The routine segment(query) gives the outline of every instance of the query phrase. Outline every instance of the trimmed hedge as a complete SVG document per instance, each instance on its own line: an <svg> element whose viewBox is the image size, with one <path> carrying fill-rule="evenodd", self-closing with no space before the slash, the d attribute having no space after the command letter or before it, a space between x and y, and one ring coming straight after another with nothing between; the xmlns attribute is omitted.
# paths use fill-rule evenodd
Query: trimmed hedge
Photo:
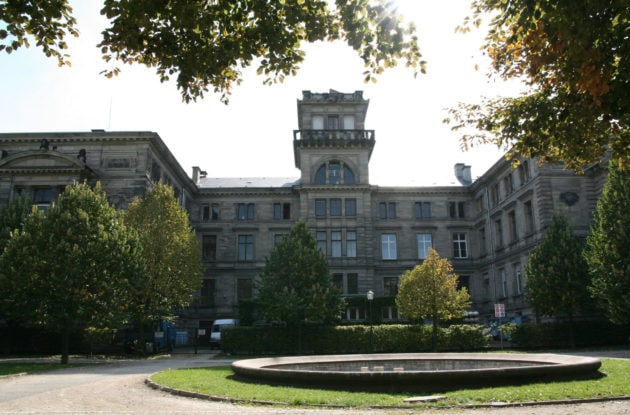
<svg viewBox="0 0 630 415"><path fill-rule="evenodd" d="M305 325L299 328L293 327L229 327L222 330L222 348L224 352L232 354L259 355L276 354L280 355L303 354L340 354L382 352L386 353L411 352L425 352L431 350L431 341L432 327L427 325L376 325L372 327L364 325L344 326L329 326ZM489 336L483 335L483 326L463 325L454 325L449 327L439 329L437 342L439 351L450 351L478 350L488 346Z"/></svg>
<svg viewBox="0 0 630 415"><path fill-rule="evenodd" d="M531 349L544 348L565 348L570 347L569 332L569 323L526 323L517 325L512 333L511 339L512 343L520 347ZM580 321L574 323L574 335L576 347L589 347L623 345L628 344L629 327L624 325L615 325L606 321Z"/></svg>

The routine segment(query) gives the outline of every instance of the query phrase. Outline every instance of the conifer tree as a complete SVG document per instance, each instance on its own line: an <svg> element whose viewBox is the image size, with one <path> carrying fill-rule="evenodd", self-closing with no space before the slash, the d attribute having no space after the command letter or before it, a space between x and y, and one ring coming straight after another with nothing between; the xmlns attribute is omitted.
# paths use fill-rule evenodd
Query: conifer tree
<svg viewBox="0 0 630 415"><path fill-rule="evenodd" d="M305 322L315 322L330 323L338 319L343 303L330 275L328 264L324 255L317 247L316 241L304 222L298 222L292 229L289 235L283 238L274 248L266 259L264 268L261 272L258 299L263 316L270 321L281 321L291 325L299 325Z"/></svg>
<svg viewBox="0 0 630 415"><path fill-rule="evenodd" d="M592 310L592 303L588 289L590 281L586 264L583 258L583 242L573 234L568 218L559 214L555 214L543 238L530 253L528 266L525 273L527 281L526 289L528 299L538 314L555 317L568 317L570 328L570 342L573 347L573 320L576 315Z"/></svg>
<svg viewBox="0 0 630 415"><path fill-rule="evenodd" d="M620 171L616 161L611 161L609 165L608 181L604 187L602 195L598 203L593 223L588 236L585 256L592 278L592 293L606 311L611 321L615 323L624 324L630 323L630 171Z"/></svg>

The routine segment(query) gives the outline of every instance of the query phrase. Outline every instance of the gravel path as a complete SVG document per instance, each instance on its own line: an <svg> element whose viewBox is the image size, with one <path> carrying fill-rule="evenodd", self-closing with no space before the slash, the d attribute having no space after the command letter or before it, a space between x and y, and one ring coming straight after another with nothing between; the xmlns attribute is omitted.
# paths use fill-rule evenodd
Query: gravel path
<svg viewBox="0 0 630 415"><path fill-rule="evenodd" d="M206 355L176 355L170 358L147 361L134 360L118 361L104 365L65 369L52 372L32 375L0 378L0 414L64 414L149 414L154 415L199 414L267 414L352 415L365 413L377 415L419 414L428 415L477 415L482 414L505 415L570 415L613 415L630 414L630 401L613 401L581 404L506 408L420 410L407 409L400 410L297 409L254 406L247 406L180 397L149 388L143 382L152 373L169 368L226 365L227 361L212 360Z"/></svg>

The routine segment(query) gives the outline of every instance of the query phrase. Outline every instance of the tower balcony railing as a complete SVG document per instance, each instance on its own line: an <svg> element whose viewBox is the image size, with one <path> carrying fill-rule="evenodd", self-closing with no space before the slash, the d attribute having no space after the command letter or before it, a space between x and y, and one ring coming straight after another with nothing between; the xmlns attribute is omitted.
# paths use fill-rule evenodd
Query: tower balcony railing
<svg viewBox="0 0 630 415"><path fill-rule="evenodd" d="M311 130L294 130L294 141L316 140L340 140L373 141L375 138L374 130L365 130L345 129L325 130L321 129L317 130L309 129Z"/></svg>

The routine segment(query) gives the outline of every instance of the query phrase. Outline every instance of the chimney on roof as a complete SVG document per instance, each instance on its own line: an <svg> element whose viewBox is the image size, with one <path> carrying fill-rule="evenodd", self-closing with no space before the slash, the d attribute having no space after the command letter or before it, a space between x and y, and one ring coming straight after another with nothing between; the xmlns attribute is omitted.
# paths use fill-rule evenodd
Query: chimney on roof
<svg viewBox="0 0 630 415"><path fill-rule="evenodd" d="M195 184L199 184L200 175L201 169L197 166L193 166L192 175L192 179Z"/></svg>
<svg viewBox="0 0 630 415"><path fill-rule="evenodd" d="M455 176L460 183L465 186L469 186L472 184L471 171L471 166L466 165L463 163L457 163L454 167Z"/></svg>

